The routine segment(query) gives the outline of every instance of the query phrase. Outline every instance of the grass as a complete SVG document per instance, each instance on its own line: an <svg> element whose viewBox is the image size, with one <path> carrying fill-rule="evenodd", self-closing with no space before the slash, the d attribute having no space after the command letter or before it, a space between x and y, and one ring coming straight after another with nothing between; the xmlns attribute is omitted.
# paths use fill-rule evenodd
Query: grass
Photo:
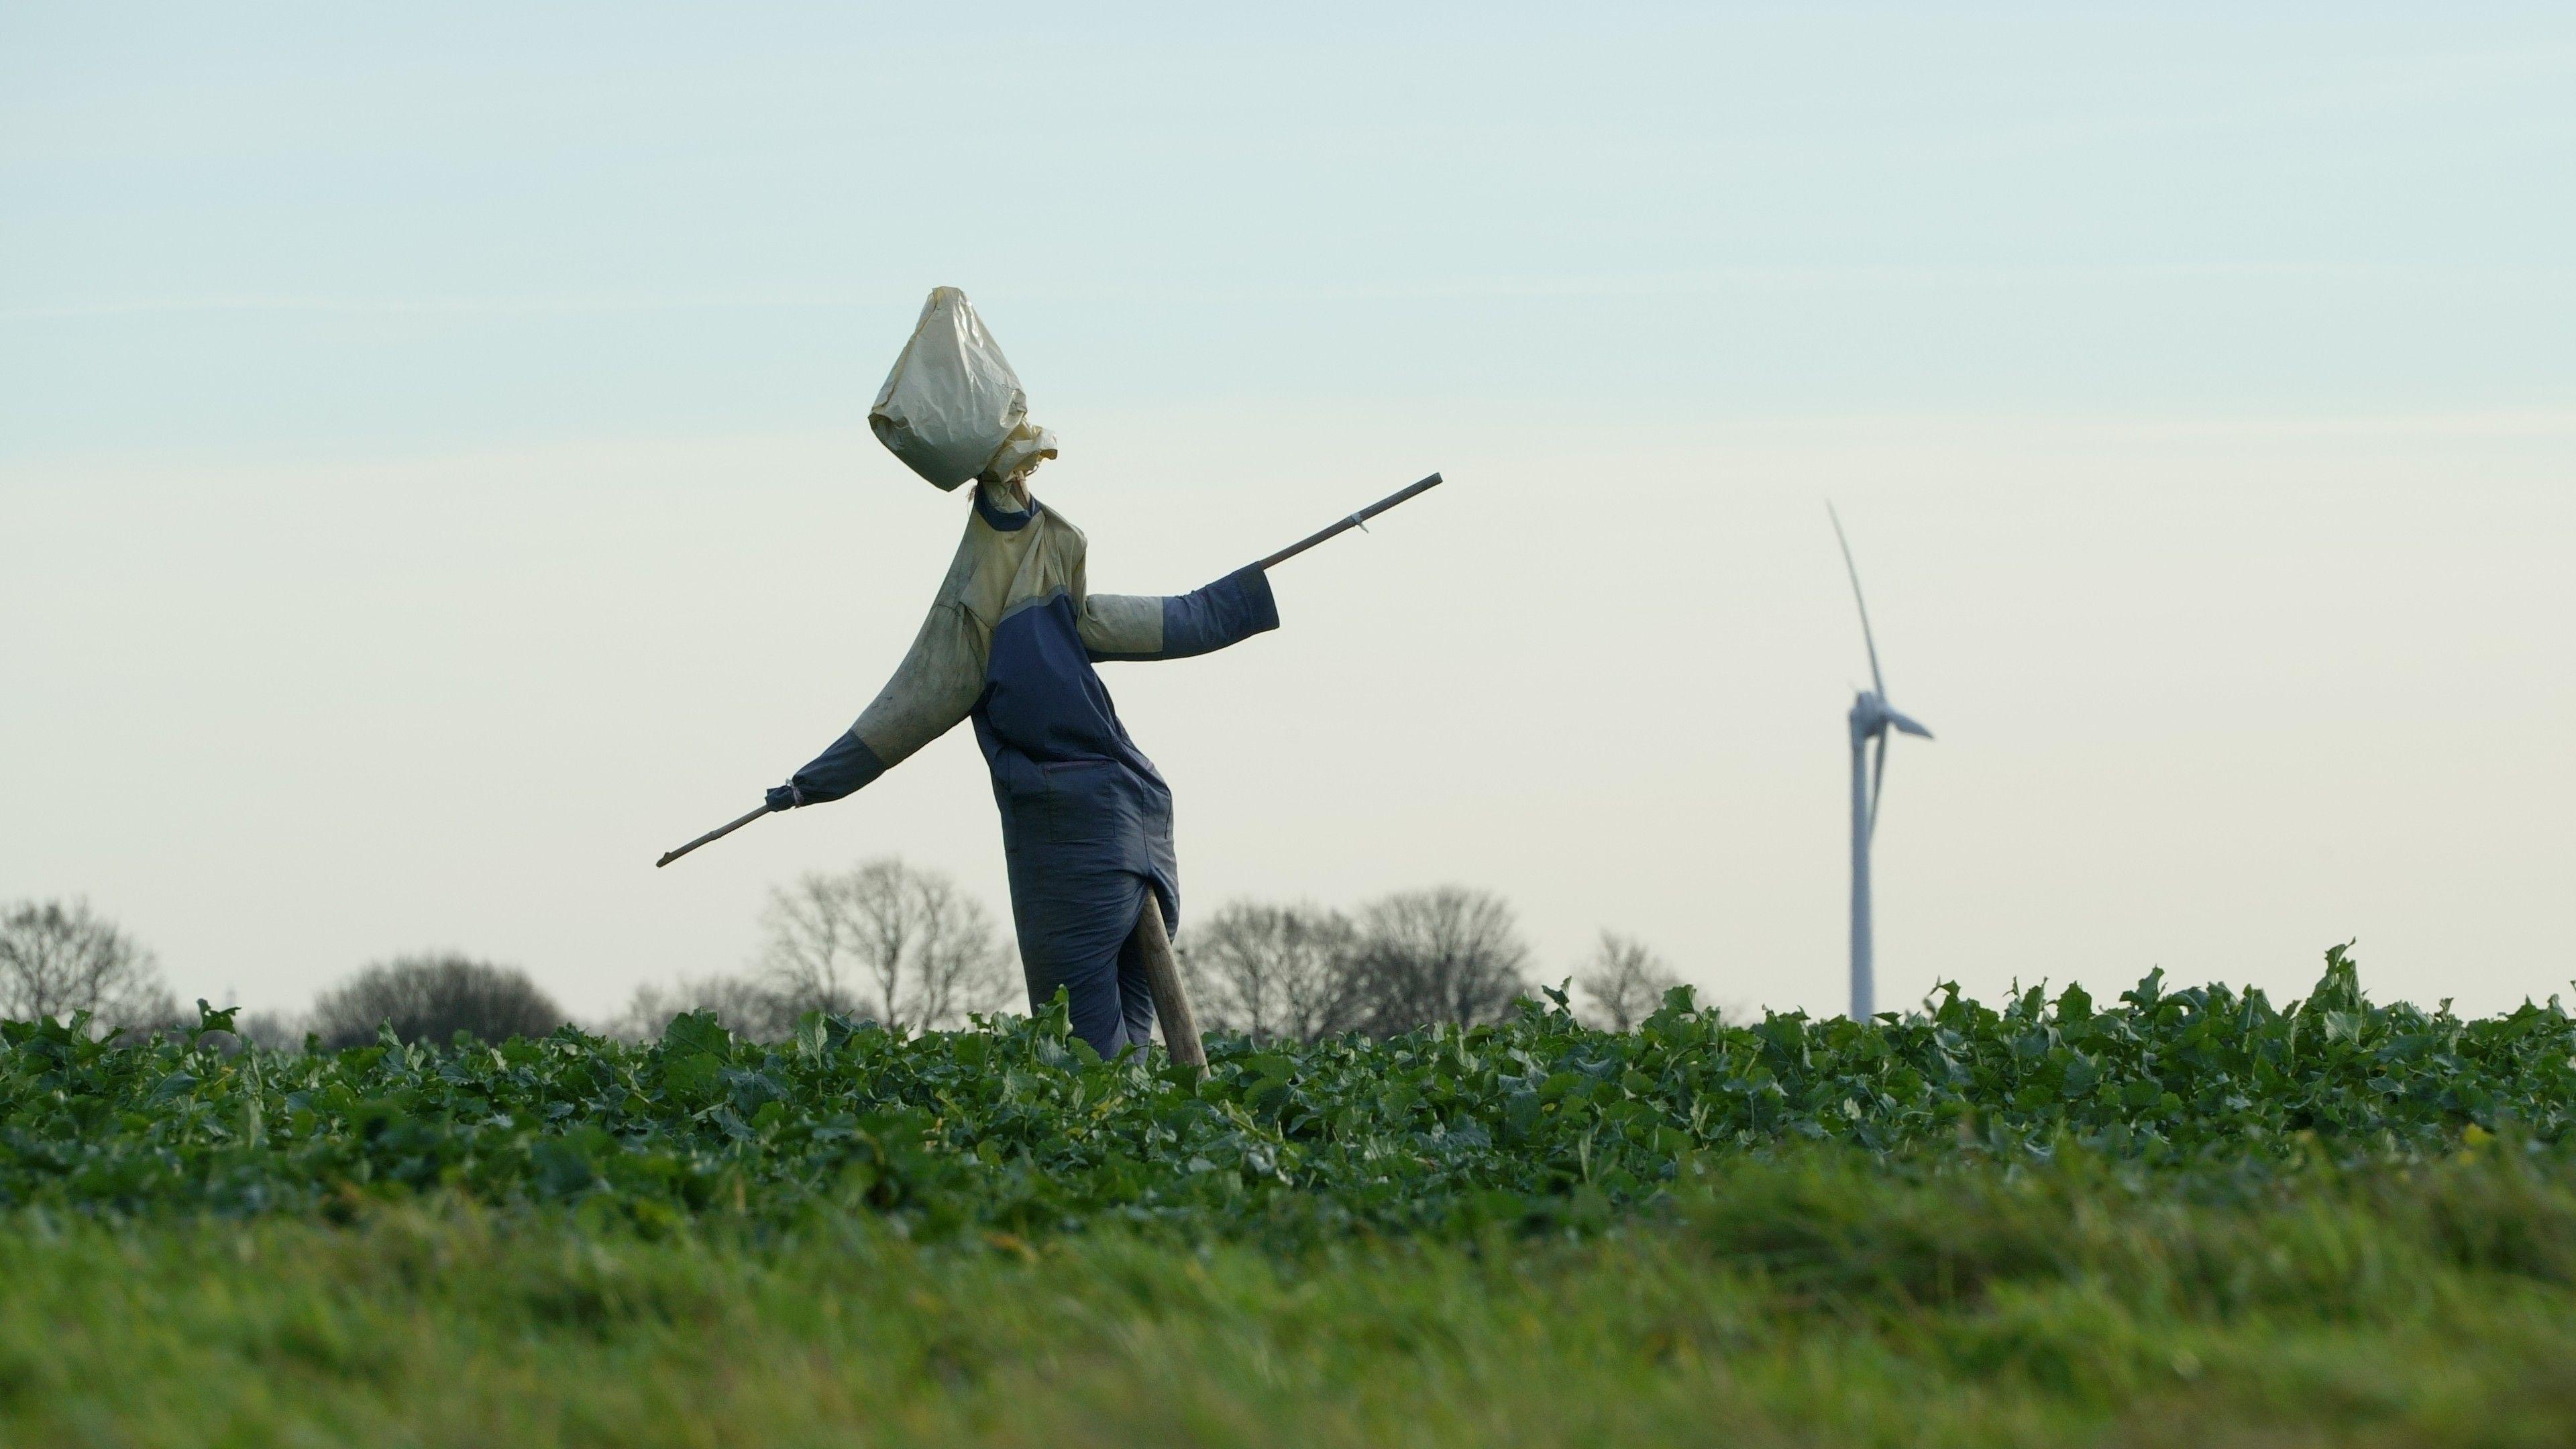
<svg viewBox="0 0 2576 1449"><path fill-rule="evenodd" d="M1884 1161L1841 1146L1737 1157L1705 1170L1657 1208L1590 1235L1362 1236L1293 1251L1215 1237L1193 1244L1105 1227L1026 1240L999 1232L917 1244L872 1215L807 1216L791 1226L699 1216L652 1234L582 1211L497 1209L455 1197L366 1206L346 1225L303 1215L117 1218L22 1209L0 1229L0 1440L13 1445L1596 1444L2565 1444L2576 1435L2576 1160L2476 1135L2443 1159L2355 1167L2249 1159L2160 1168L2077 1154L2022 1167L1958 1155Z"/></svg>

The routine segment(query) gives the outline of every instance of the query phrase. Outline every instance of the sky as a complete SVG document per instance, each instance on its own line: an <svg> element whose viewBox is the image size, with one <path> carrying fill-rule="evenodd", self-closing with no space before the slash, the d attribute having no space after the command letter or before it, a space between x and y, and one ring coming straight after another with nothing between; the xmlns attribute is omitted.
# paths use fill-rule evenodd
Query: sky
<svg viewBox="0 0 2576 1449"><path fill-rule="evenodd" d="M606 1016L640 983L746 967L772 886L894 852L1007 910L997 821L970 732L957 730L849 801L765 821L662 872L656 855L745 809L842 731L900 657L954 548L966 501L919 483L868 434L865 410L930 286L968 291L1064 446L1033 487L1089 534L1095 588L1170 593L1206 582L1436 468L1448 485L1278 571L1282 631L1202 660L1105 667L1124 720L1176 788L1184 921L1237 896L1338 905L1454 881L1510 900L1547 981L1573 973L1601 929L1643 938L1715 1002L1834 1012L1844 1004L1848 703L1869 672L1825 502L1849 524L1893 701L1938 736L1897 742L1877 842L1880 1004L2048 981L2114 994L2150 970L2303 995L2327 946L2351 940L2371 992L2487 1012L2568 989L2576 824L2576 17L2534 6L1583 6L1113 7L0 5L0 900L81 896L155 950L178 994L290 1009L369 960L450 948L521 966L578 1014Z"/></svg>

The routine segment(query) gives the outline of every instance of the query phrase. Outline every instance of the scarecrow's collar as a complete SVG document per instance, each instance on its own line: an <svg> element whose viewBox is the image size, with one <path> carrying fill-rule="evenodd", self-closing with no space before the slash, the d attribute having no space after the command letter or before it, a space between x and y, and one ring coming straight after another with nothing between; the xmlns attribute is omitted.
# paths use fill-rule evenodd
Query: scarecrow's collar
<svg viewBox="0 0 2576 1449"><path fill-rule="evenodd" d="M975 488L974 505L977 512L989 526L999 531L1016 531L1025 526L1038 514L1038 504L1031 494L1027 511L1009 512L996 507L988 500L986 487L979 483Z"/></svg>

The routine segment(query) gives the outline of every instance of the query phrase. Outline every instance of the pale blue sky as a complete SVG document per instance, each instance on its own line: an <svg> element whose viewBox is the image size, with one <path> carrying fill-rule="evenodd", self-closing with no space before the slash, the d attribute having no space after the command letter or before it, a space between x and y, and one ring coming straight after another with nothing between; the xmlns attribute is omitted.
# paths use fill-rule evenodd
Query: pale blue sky
<svg viewBox="0 0 2576 1449"><path fill-rule="evenodd" d="M928 277L975 278L1028 369L1074 406L1307 398L1564 400L1594 390L1740 414L1870 411L2357 412L2562 403L2576 297L2575 21L2425 19L2425 8L2153 7L2155 19L2009 9L1932 22L1899 10L1359 8L1223 24L1199 6L1090 12L972 6L987 26L923 27L907 9L586 6L174 7L138 12L17 4L0 26L0 187L12 456L147 447L311 454L680 428L795 427L842 421Z"/></svg>
<svg viewBox="0 0 2576 1449"><path fill-rule="evenodd" d="M1894 694L1944 736L1898 762L1883 841L1886 983L2174 972L2304 987L2316 949L2355 934L2384 989L2492 1004L2576 975L2551 902L2569 876L2576 492L2576 20L2544 9L2340 6L2090 9L1295 7L1240 21L1199 8L975 7L973 24L844 6L104 6L0 6L0 808L0 896L81 891L159 946L179 987L285 1004L367 957L437 942L520 960L584 1010L650 976L739 965L766 882L889 848L955 871L999 905L999 855L971 748L953 740L826 820L772 822L681 876L634 867L750 801L847 722L907 639L954 536L953 509L874 450L863 409L929 285L970 291L1068 448L1039 491L1090 529L1104 587L1183 588L1436 466L1459 484L1282 583L1287 630L1227 659L1110 678L1143 744L1177 776L1192 907L1240 892L1339 899L1455 877L1505 890L1558 975L1599 924L1639 930L1724 999L1829 1007L1839 1001L1840 707L1860 664L1819 499L1842 500L1876 595Z"/></svg>

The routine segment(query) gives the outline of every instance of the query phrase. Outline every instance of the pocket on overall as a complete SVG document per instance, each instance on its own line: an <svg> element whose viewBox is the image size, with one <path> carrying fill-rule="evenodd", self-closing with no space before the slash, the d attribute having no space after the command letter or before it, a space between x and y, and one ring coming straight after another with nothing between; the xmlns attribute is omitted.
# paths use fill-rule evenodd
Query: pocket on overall
<svg viewBox="0 0 2576 1449"><path fill-rule="evenodd" d="M1125 770L1109 761L1068 761L1043 764L1046 837L1055 844L1101 848L1105 859L1119 859L1135 824L1136 811Z"/></svg>
<svg viewBox="0 0 2576 1449"><path fill-rule="evenodd" d="M1017 855L1024 842L1048 840L1050 811L1048 779L1040 765L1013 749L996 752L989 764L995 802L1002 817L1006 854Z"/></svg>

